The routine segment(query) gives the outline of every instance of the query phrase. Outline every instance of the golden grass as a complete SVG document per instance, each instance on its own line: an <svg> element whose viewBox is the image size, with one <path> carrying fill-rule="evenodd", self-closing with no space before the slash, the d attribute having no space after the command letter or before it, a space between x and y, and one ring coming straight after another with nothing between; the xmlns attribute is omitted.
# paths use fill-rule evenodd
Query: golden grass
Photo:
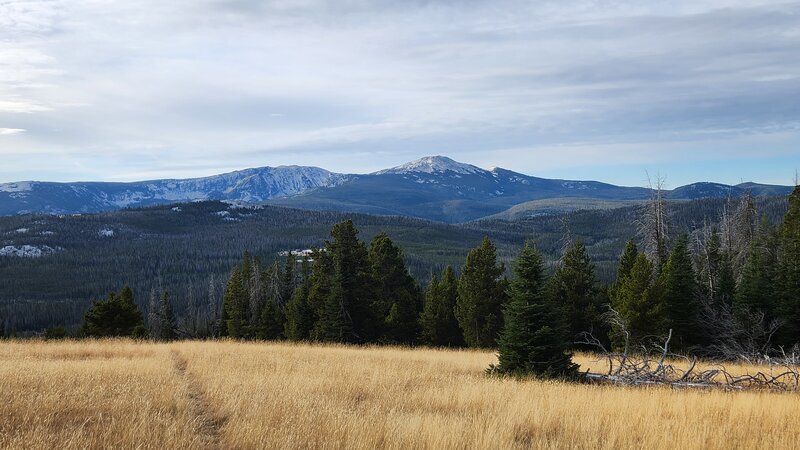
<svg viewBox="0 0 800 450"><path fill-rule="evenodd" d="M490 352L306 345L273 343L201 342L153 344L122 341L52 342L0 342L0 448L290 448L631 448L795 448L800 440L800 398L795 394L674 390L666 388L627 388L493 378L484 375L484 369L497 358ZM583 365L601 364L590 356L580 355L575 359Z"/></svg>

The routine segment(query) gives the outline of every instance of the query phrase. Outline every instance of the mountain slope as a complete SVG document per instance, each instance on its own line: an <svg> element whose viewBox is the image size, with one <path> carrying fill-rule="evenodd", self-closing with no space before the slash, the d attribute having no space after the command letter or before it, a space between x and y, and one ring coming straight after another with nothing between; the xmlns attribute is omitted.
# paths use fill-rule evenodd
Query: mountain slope
<svg viewBox="0 0 800 450"><path fill-rule="evenodd" d="M451 223L463 222L498 213L520 203L544 198L582 197L615 200L639 200L649 197L649 190L642 188L621 187L593 181L552 180L534 177L499 168L488 170L457 162L442 156L425 158L393 168L366 175L355 176L339 185L287 198L273 199L270 203L301 208L346 210L376 214L391 214L416 216Z"/></svg>
<svg viewBox="0 0 800 450"><path fill-rule="evenodd" d="M106 211L128 207L200 200L231 200L249 202L259 202L273 198L294 195L324 186L333 186L347 180L347 175L337 174L315 167L283 166L248 169L209 177L179 180L158 180L128 183L79 182L75 183L24 182L0 184L0 216L30 212L65 213Z"/></svg>
<svg viewBox="0 0 800 450"><path fill-rule="evenodd" d="M357 212L385 215L404 215L451 223L457 223L494 215L515 207L518 212L538 206L529 202L548 200L546 209L550 212L575 210L582 203L609 208L621 206L650 198L650 190L642 187L624 187L593 181L575 181L538 178L500 168L487 170L442 156L430 156L395 167L364 175L339 174L315 167L286 166L248 169L210 177L181 180L158 180L130 183L67 183L25 182L0 184L0 216L24 213L82 213L187 201L216 200L274 204L308 209ZM759 196L788 195L792 188L749 183L733 186L710 183L696 183L668 192L668 199L681 200L735 197L748 190Z"/></svg>

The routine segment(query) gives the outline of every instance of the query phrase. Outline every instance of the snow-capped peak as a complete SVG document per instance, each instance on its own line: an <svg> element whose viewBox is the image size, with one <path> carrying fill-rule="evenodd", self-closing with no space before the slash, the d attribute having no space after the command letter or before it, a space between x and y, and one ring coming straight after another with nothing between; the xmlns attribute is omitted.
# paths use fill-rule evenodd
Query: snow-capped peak
<svg viewBox="0 0 800 450"><path fill-rule="evenodd" d="M484 172L484 170L472 165L458 162L443 156L429 156L395 167L377 172L374 174L396 174L419 173L425 173L429 174L438 173L451 172L459 174L471 174Z"/></svg>

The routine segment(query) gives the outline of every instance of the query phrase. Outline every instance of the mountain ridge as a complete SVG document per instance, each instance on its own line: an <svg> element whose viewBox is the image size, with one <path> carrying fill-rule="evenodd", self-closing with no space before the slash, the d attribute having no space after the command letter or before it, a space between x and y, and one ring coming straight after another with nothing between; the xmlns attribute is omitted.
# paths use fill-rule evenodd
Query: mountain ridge
<svg viewBox="0 0 800 450"><path fill-rule="evenodd" d="M411 216L451 223L467 221L500 213L520 204L547 199L567 199L574 205L574 199L601 200L606 204L648 199L651 191L647 188L621 186L595 181L566 180L540 178L501 168L485 169L437 154L390 168L366 174L349 174L332 172L318 167L297 165L250 168L205 177L182 179L161 179L131 182L68 182L22 181L0 184L0 215L35 213L67 214L100 212L125 208L191 201L218 200L251 203L269 203L300 208ZM756 195L788 195L791 187L748 183L733 186L700 181L667 192L668 198L676 200L738 196L748 189ZM559 208L556 201L548 203L548 208Z"/></svg>

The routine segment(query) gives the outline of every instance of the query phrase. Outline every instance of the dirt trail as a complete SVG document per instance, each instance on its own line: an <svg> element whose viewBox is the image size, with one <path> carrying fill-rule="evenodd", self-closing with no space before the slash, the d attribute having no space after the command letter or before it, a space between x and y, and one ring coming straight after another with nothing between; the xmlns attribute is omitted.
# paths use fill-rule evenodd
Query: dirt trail
<svg viewBox="0 0 800 450"><path fill-rule="evenodd" d="M221 428L224 422L217 418L208 402L204 393L200 385L187 370L188 361L177 351L173 350L171 354L174 366L177 373L185 382L187 386L187 397L192 418L198 433L200 448L207 449L221 449Z"/></svg>

